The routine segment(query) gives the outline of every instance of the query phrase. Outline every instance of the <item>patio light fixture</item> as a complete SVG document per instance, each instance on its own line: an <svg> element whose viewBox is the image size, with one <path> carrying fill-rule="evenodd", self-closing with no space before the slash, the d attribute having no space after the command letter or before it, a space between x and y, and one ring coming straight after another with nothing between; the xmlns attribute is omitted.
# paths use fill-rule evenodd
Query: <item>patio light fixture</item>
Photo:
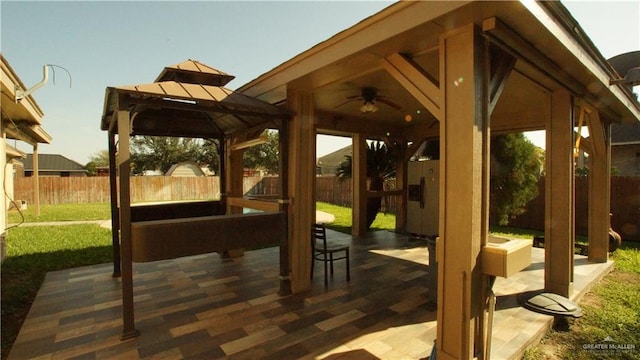
<svg viewBox="0 0 640 360"><path fill-rule="evenodd" d="M372 113L377 111L378 109L377 105L372 102L374 101L365 101L363 106L361 106L360 111L363 113Z"/></svg>

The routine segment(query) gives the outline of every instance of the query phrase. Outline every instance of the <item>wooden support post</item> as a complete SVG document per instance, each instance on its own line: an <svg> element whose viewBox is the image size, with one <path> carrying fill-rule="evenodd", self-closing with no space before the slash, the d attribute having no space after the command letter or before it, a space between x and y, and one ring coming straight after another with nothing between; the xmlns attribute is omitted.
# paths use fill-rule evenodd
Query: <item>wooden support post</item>
<svg viewBox="0 0 640 360"><path fill-rule="evenodd" d="M396 198L398 202L396 218L396 231L401 233L406 231L407 215L407 197L406 192L408 187L407 176L407 163L405 155L407 151L407 144L403 141L402 143L398 144L396 149L398 152L396 167L396 189L403 189L403 196L397 197Z"/></svg>
<svg viewBox="0 0 640 360"><path fill-rule="evenodd" d="M39 177L39 158L38 143L34 143L33 148L32 164L33 170L34 192L34 212L36 217L40 216L40 200Z"/></svg>
<svg viewBox="0 0 640 360"><path fill-rule="evenodd" d="M558 90L551 95L551 114L546 126L546 133L545 220L545 290L554 293L567 297L571 296L573 288L574 235L575 231L574 218L574 169L573 144L574 122L572 96L565 90Z"/></svg>
<svg viewBox="0 0 640 360"><path fill-rule="evenodd" d="M589 158L589 173L588 178L589 182L588 223L588 257L590 261L603 263L608 261L610 217L610 170L611 166L610 149L610 125L601 119L597 110L594 109L589 112L587 123L589 129L591 148L591 152Z"/></svg>
<svg viewBox="0 0 640 360"><path fill-rule="evenodd" d="M120 228L118 206L117 175L116 160L116 156L115 133L109 130L108 135L109 170L110 195L112 234L113 267L114 268L112 277L121 277L121 268L120 243L119 230Z"/></svg>
<svg viewBox="0 0 640 360"><path fill-rule="evenodd" d="M227 197L241 197L244 195L243 182L244 169L243 160L244 149L231 150L231 144L227 143L225 147L226 151L226 159L225 163L226 167L225 176L226 193ZM243 212L244 209L228 205L227 208L227 214L238 214Z"/></svg>
<svg viewBox="0 0 640 360"><path fill-rule="evenodd" d="M290 213L289 200L289 149L290 145L289 124L289 120L281 120L279 131L279 155L280 191L280 202L279 206L280 210L285 213L285 236L279 247L280 263L280 284L279 295L288 295L292 293L291 288L289 256L288 222Z"/></svg>
<svg viewBox="0 0 640 360"><path fill-rule="evenodd" d="M220 199L223 208L227 210L227 187L226 183L227 177L227 166L226 168L227 152L228 150L226 141L224 137L220 137L218 140L219 150L219 166L218 173L219 177Z"/></svg>
<svg viewBox="0 0 640 360"><path fill-rule="evenodd" d="M364 236L367 231L367 179L366 174L367 158L367 148L366 137L362 134L354 134L352 140L352 146L353 150L352 159L352 209L352 236Z"/></svg>
<svg viewBox="0 0 640 360"><path fill-rule="evenodd" d="M119 207L120 211L119 216L121 244L121 256L122 290L123 328L122 339L124 340L138 336L139 334L135 327L134 307L133 296L133 276L132 253L131 224L130 170L130 111L120 110L117 113L118 141L118 156L117 161L119 176ZM120 103L119 107L124 107Z"/></svg>
<svg viewBox="0 0 640 360"><path fill-rule="evenodd" d="M440 236L438 244L438 273L437 346L439 359L472 359L482 353L482 342L484 338L484 328L480 325L487 294L483 291L480 257L481 248L487 236L483 218L486 214L486 198L485 171L488 147L484 144L486 140L487 122L486 113L487 101L484 65L484 51L476 26L470 25L443 35L440 42L440 64L444 77L443 85L445 94L444 117L440 124Z"/></svg>
<svg viewBox="0 0 640 360"><path fill-rule="evenodd" d="M289 198L291 202L288 223L289 252L291 291L297 293L311 289L310 273L312 263L311 250L311 226L315 221L315 162L316 140L314 121L314 110L312 94L299 91L289 91L287 95L287 103L295 115L289 125L289 155L288 184Z"/></svg>

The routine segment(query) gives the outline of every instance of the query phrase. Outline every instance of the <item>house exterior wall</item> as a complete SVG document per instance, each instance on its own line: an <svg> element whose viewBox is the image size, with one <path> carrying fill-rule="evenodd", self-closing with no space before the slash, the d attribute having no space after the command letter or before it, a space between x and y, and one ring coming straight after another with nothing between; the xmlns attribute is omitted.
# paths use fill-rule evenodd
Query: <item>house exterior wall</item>
<svg viewBox="0 0 640 360"><path fill-rule="evenodd" d="M86 172L59 171L54 171L40 170L39 173L40 177L85 177L87 176ZM31 170L25 170L24 173L24 177L32 177L33 175L33 171Z"/></svg>
<svg viewBox="0 0 640 360"><path fill-rule="evenodd" d="M611 148L611 166L617 170L616 175L623 176L640 176L640 143L635 144L621 145L613 144Z"/></svg>

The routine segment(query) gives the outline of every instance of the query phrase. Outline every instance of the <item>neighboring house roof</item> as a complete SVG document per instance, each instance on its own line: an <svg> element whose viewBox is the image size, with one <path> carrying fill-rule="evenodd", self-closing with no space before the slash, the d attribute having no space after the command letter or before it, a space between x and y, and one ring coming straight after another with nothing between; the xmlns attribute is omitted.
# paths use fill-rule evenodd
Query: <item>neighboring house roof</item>
<svg viewBox="0 0 640 360"><path fill-rule="evenodd" d="M612 125L611 132L611 145L617 145L640 144L640 121L635 123L628 123L616 124Z"/></svg>
<svg viewBox="0 0 640 360"><path fill-rule="evenodd" d="M317 161L317 165L321 167L338 167L345 159L345 155L352 155L352 144L342 148L321 157Z"/></svg>
<svg viewBox="0 0 640 360"><path fill-rule="evenodd" d="M165 176L186 177L201 176L205 176L205 175L201 168L194 162L190 161L185 161L187 162L183 162L175 164L166 172Z"/></svg>
<svg viewBox="0 0 640 360"><path fill-rule="evenodd" d="M86 173L87 171L84 166L75 161L58 154L38 154L38 165L39 171L58 172L81 172ZM33 154L27 154L25 159L23 161L25 171L33 171Z"/></svg>

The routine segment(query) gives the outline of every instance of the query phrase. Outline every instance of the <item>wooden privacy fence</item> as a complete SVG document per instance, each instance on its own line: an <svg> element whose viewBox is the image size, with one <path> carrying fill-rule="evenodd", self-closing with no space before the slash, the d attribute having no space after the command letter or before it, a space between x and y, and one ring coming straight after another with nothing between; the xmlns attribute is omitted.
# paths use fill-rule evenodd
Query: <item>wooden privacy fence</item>
<svg viewBox="0 0 640 360"><path fill-rule="evenodd" d="M130 181L132 202L141 202L216 199L220 197L220 185L218 177L179 177L157 176L141 176L139 177L132 177ZM109 177L40 177L40 204L49 205L71 203L94 203L110 201ZM14 183L14 199L26 201L30 205L34 202L33 178L17 178ZM261 181L262 177L244 177L244 190L252 188Z"/></svg>
<svg viewBox="0 0 640 360"><path fill-rule="evenodd" d="M335 176L316 177L316 200L322 202L348 207L352 207L352 182L348 180L341 181ZM269 195L276 194L279 188L279 177L265 177L260 183L256 184L256 187L249 192L253 194L260 194ZM383 199L381 211L386 212L395 213L399 202L397 196L388 196ZM389 181L385 183L385 190L391 190L395 188L395 181Z"/></svg>
<svg viewBox="0 0 640 360"><path fill-rule="evenodd" d="M205 199L216 199L220 197L219 177L181 177L148 176L131 178L132 202L142 202ZM87 203L106 202L110 201L108 177L40 177L40 204ZM623 177L613 176L611 180L611 199L612 227L626 240L640 241L640 177ZM323 202L350 207L352 203L351 181L338 181L336 177L316 177L316 199ZM544 177L539 181L539 195L527 205L525 213L511 220L509 226L540 230L544 230ZM588 177L578 177L575 184L576 218L576 234L588 234ZM279 177L244 177L244 192L253 195L276 195L279 188ZM26 201L28 205L33 203L33 178L17 178L14 183L14 199ZM383 211L394 213L398 203L398 197L390 196L383 201ZM387 189L392 189L392 183L388 183Z"/></svg>
<svg viewBox="0 0 640 360"><path fill-rule="evenodd" d="M611 223L612 228L621 235L624 240L640 241L640 177L632 177L612 176L611 181L610 210L612 214ZM509 226L538 230L544 230L545 214L545 179L541 178L538 184L539 195L527 205L524 213L509 221ZM577 177L575 183L575 224L576 234L583 235L588 235L588 177Z"/></svg>

